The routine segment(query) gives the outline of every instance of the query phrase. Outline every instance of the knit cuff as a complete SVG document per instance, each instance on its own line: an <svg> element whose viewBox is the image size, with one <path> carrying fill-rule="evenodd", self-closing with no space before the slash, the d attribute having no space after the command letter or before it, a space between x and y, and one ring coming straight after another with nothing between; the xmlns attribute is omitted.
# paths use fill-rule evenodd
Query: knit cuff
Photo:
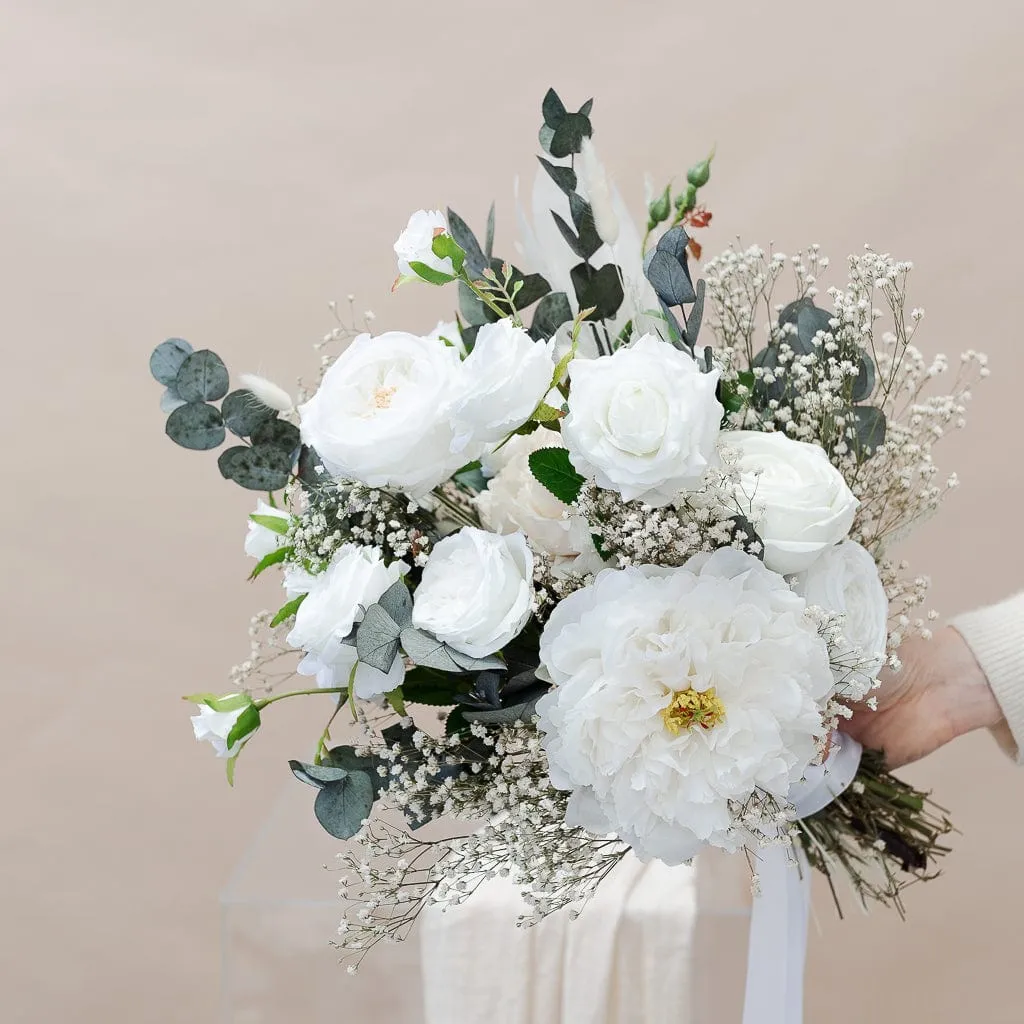
<svg viewBox="0 0 1024 1024"><path fill-rule="evenodd" d="M1006 727L998 727L992 731L999 744L1020 764L1024 764L1024 592L998 604L960 615L951 621L951 625L963 636L982 669L1006 719Z"/></svg>

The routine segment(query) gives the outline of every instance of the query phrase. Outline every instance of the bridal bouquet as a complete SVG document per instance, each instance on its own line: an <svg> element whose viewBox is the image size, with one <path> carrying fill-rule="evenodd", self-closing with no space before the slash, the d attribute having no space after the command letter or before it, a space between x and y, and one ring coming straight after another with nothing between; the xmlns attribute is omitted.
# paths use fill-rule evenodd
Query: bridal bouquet
<svg viewBox="0 0 1024 1024"><path fill-rule="evenodd" d="M451 288L457 317L425 334L360 331L353 313L326 336L319 382L297 398L255 376L231 392L224 362L175 338L156 347L150 368L163 385L168 436L188 449L218 449L221 475L265 496L251 516L244 549L257 560L252 575L281 571L282 607L252 620L252 655L234 670L231 694L195 693L194 733L226 760L228 774L277 701L305 696L318 720L307 760L289 762L295 777L317 790L312 809L327 832L347 841L343 895L351 904L337 943L354 965L378 940L402 939L428 902L461 903L491 876L512 875L536 917L584 902L626 853L679 865L709 846L746 853L757 893L769 857L826 873L838 899L842 879L857 898L899 905L903 885L932 874L949 826L942 812L837 729L855 706L872 703L880 669L898 669L897 647L911 631L927 633L926 581L889 556L890 544L935 511L956 477L940 478L931 449L948 428L961 427L971 382L986 373L984 356L968 351L949 394L930 393L947 362L927 359L913 344L923 311L906 307L909 264L867 248L849 259L846 281L821 291L828 262L815 245L795 256L735 246L705 263L694 235L712 220L700 197L711 176L712 155L690 167L682 186L650 192L641 236L592 145L591 101L573 112L550 90L544 100L540 167L529 210L517 209L521 242L514 260L495 256L493 207L482 241L453 210L414 212L395 244L398 282ZM358 723L357 745L333 745L330 733L340 715Z"/></svg>

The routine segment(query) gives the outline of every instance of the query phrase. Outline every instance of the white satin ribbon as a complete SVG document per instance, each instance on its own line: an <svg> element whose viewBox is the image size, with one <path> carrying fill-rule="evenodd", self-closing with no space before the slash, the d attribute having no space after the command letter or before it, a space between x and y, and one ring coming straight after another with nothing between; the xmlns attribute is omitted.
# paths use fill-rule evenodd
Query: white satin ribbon
<svg viewBox="0 0 1024 1024"><path fill-rule="evenodd" d="M810 868L799 846L777 845L758 851L759 894L754 898L751 918L743 1024L803 1024L803 984L810 901ZM860 763L862 748L856 741L842 734L836 734L831 752L825 764L808 769L805 778L791 790L790 797L798 818L808 817L826 807L852 783Z"/></svg>

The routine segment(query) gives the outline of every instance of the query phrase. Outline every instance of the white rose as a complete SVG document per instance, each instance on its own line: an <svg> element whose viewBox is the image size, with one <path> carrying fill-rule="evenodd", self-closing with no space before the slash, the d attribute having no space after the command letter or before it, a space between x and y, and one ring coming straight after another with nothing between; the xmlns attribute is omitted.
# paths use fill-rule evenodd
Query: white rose
<svg viewBox="0 0 1024 1024"><path fill-rule="evenodd" d="M637 567L601 572L593 583L558 603L543 629L540 646L541 673L555 685L536 705L552 784L571 793L566 821L599 834L615 833L643 859L658 858L672 865L690 859L705 841L731 849L736 843L733 808L761 789L783 801L817 754L826 729L821 709L833 690L827 646L805 614L805 601L753 556L727 548L694 557L681 568Z"/></svg>
<svg viewBox="0 0 1024 1024"><path fill-rule="evenodd" d="M499 651L522 630L532 614L533 596L533 556L522 533L500 535L471 527L466 527L434 544L414 598L413 624L469 656L481 658Z"/></svg>
<svg viewBox="0 0 1024 1024"><path fill-rule="evenodd" d="M417 497L426 493L479 453L453 451L453 432L450 410L461 383L459 352L437 340L428 340L401 332L387 332L375 338L365 334L356 338L327 371L316 394L299 409L302 440L316 450L326 468L333 476L361 482L371 487L394 487Z"/></svg>
<svg viewBox="0 0 1024 1024"><path fill-rule="evenodd" d="M764 545L764 564L778 572L787 574L805 571L824 550L847 536L859 503L840 472L831 464L825 451L817 445L794 440L779 432L729 431L721 434L720 447L734 450L739 456L736 466L740 474L740 503L752 502L755 524Z"/></svg>
<svg viewBox="0 0 1024 1024"><path fill-rule="evenodd" d="M486 444L499 442L526 421L549 390L554 369L550 345L533 340L527 332L506 319L480 327L472 351L462 364L462 390L454 409L460 445L469 440Z"/></svg>
<svg viewBox="0 0 1024 1024"><path fill-rule="evenodd" d="M356 624L361 621L366 608L375 602L401 575L402 563L384 564L378 549L348 543L342 545L325 571L309 580L307 596L298 609L293 627L287 638L289 644L307 653L297 670L302 675L315 676L319 687L347 687L352 669L357 663L356 649L352 644L351 634ZM388 692L400 684L404 675L404 663L398 657L388 675L362 663L357 666L354 681L356 696L366 698Z"/></svg>
<svg viewBox="0 0 1024 1024"><path fill-rule="evenodd" d="M613 355L573 363L571 370L572 386L568 401L569 412L562 424L562 435L575 469L602 487L619 492L625 500L640 500L654 506L666 505L684 491L695 489L717 454L715 446L723 410L715 395L719 372L702 373L692 358L652 335L645 335L630 347L618 349Z"/></svg>
<svg viewBox="0 0 1024 1024"><path fill-rule="evenodd" d="M446 343L456 350L463 359L467 354L457 321L439 321L433 330L426 335L427 339Z"/></svg>
<svg viewBox="0 0 1024 1024"><path fill-rule="evenodd" d="M244 545L245 553L257 560L261 560L273 552L284 543L284 535L250 519ZM258 500L255 515L272 517L280 519L286 524L291 517L287 511L271 506L262 500Z"/></svg>
<svg viewBox="0 0 1024 1024"><path fill-rule="evenodd" d="M448 225L443 212L420 210L410 216L407 226L394 244L394 249L397 259L399 272L404 276L417 276L410 263L419 262L432 269L442 273L454 276L454 268L450 257L439 258L433 251L432 247L434 236L448 232Z"/></svg>
<svg viewBox="0 0 1024 1024"><path fill-rule="evenodd" d="M852 699L861 699L868 693L877 674L885 662L888 634L888 600L873 556L858 543L848 540L826 550L796 582L794 589L805 597L808 603L844 617L843 632L847 645L832 651L833 672L839 692Z"/></svg>
<svg viewBox="0 0 1024 1024"><path fill-rule="evenodd" d="M227 740L241 715L251 706L251 701L231 710L219 711L204 704L198 706L199 714L191 717L195 740L210 742L217 757L224 758L234 757L254 730L250 730L246 736L235 740L229 749Z"/></svg>

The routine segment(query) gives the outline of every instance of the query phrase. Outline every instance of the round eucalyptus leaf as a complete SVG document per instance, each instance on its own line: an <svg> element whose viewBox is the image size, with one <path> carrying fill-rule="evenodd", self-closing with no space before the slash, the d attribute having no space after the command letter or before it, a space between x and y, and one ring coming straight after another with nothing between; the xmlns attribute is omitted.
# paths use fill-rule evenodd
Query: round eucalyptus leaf
<svg viewBox="0 0 1024 1024"><path fill-rule="evenodd" d="M225 396L221 406L221 411L227 428L239 437L248 438L256 428L265 422L276 417L276 411L265 405L254 393L246 389L238 389Z"/></svg>
<svg viewBox="0 0 1024 1024"><path fill-rule="evenodd" d="M173 386L168 386L161 395L160 404L160 410L166 414L169 414L186 403L175 390Z"/></svg>
<svg viewBox="0 0 1024 1024"><path fill-rule="evenodd" d="M852 410L853 422L854 443L859 455L867 457L883 444L886 436L886 418L883 410L870 406L858 406Z"/></svg>
<svg viewBox="0 0 1024 1024"><path fill-rule="evenodd" d="M228 370L220 357L210 350L201 350L187 355L179 369L174 382L175 388L181 397L188 402L199 401L210 401L222 398L227 394L229 386Z"/></svg>
<svg viewBox="0 0 1024 1024"><path fill-rule="evenodd" d="M853 383L851 397L853 402L860 402L869 398L874 390L876 381L876 375L874 363L871 357L868 353L861 351L859 363L859 372Z"/></svg>
<svg viewBox="0 0 1024 1024"><path fill-rule="evenodd" d="M337 781L324 784L317 795L314 805L314 811L319 822L328 833L339 839L349 839L358 832L364 820L370 815L374 798L374 787L367 772L354 771Z"/></svg>
<svg viewBox="0 0 1024 1024"><path fill-rule="evenodd" d="M274 447L288 454L292 460L296 456L301 443L299 430L295 425L284 420L275 418L259 424L251 433L251 440L254 446L261 446Z"/></svg>
<svg viewBox="0 0 1024 1024"><path fill-rule="evenodd" d="M182 364L193 350L191 345L183 339L177 338L172 338L163 342L156 347L151 355L149 364L151 373L157 381L167 386L173 385Z"/></svg>
<svg viewBox="0 0 1024 1024"><path fill-rule="evenodd" d="M220 412L213 406L201 401L186 402L177 408L169 415L165 429L168 436L176 443L183 447L194 450L207 450L218 447L225 439L226 433Z"/></svg>
<svg viewBox="0 0 1024 1024"><path fill-rule="evenodd" d="M265 492L279 490L288 483L293 460L281 449L268 446L234 446L224 451L217 460L221 475L246 489Z"/></svg>
<svg viewBox="0 0 1024 1024"><path fill-rule="evenodd" d="M340 766L328 765L316 765L304 763L296 760L289 760L289 766L296 778L309 785L317 787L342 780L348 775L348 770Z"/></svg>

